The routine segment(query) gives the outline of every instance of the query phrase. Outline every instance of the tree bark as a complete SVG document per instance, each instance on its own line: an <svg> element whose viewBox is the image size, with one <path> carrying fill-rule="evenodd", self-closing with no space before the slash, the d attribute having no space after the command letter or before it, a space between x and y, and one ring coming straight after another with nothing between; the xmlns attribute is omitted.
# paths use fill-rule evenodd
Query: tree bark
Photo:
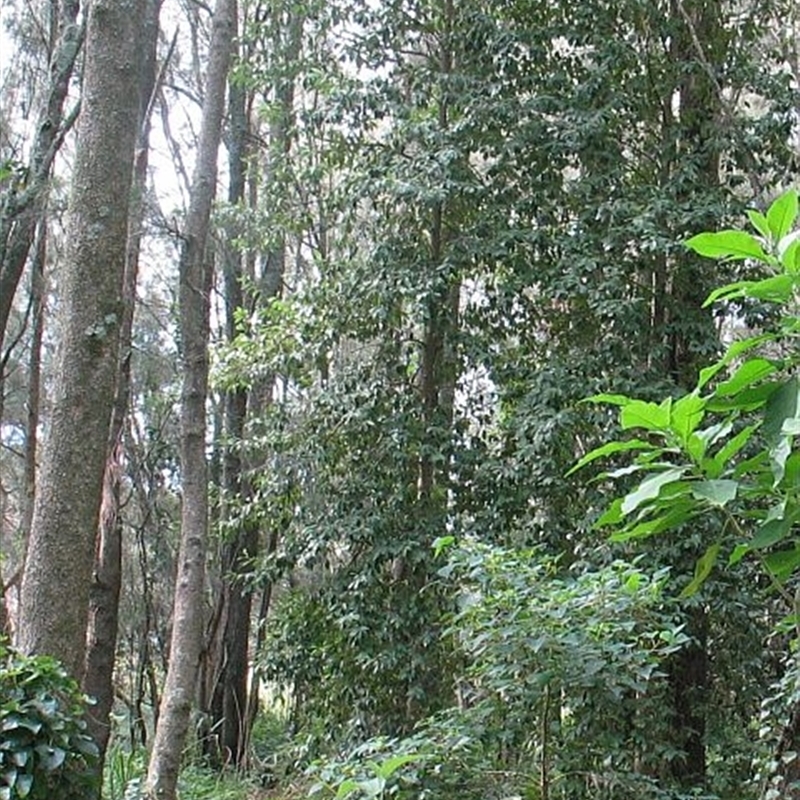
<svg viewBox="0 0 800 800"><path fill-rule="evenodd" d="M199 145L180 259L179 293L181 354L183 374L180 446L182 477L181 541L175 594L169 665L146 783L146 796L155 800L174 800L181 757L187 733L202 644L203 628L203 599L208 519L206 444L206 406L208 378L209 297L213 279L213 269L206 252L211 208L216 189L217 161L225 103L225 89L235 30L237 13L235 0L217 0L213 22Z"/></svg>
<svg viewBox="0 0 800 800"><path fill-rule="evenodd" d="M20 627L20 646L28 653L47 653L61 659L73 675L80 676L83 667L89 590L116 373L131 180L138 113L139 37L144 0L96 0L89 9L83 101L71 194L69 248L58 315L61 345L57 357L52 407L23 580Z"/></svg>
<svg viewBox="0 0 800 800"><path fill-rule="evenodd" d="M210 710L212 728L218 732L208 748L209 754L239 767L244 762L251 721L248 693L250 622L252 607L252 590L246 585L245 576L259 550L258 530L246 520L223 546L222 558L223 584L216 616L221 620L222 636L212 652L213 687ZM274 96L278 111L270 126L266 181L278 179L291 148L295 88L292 70L300 52L304 19L300 12L291 9L288 22L274 45L288 74L276 78ZM245 194L248 131L247 98L242 88L232 83L230 87L230 171L229 202L233 205L243 202ZM243 440L248 407L258 414L271 394L273 381L268 378L256 390L252 398L244 389L229 390L225 399L226 435L230 442L237 443ZM246 304L242 283L242 255L234 248L227 248L225 274L225 298L229 340L235 336L234 312ZM281 237L265 258L258 302L269 303L281 294L286 262L286 237ZM243 476L244 462L235 447L228 447L223 464L223 486L225 495L234 502L246 502L252 490Z"/></svg>
<svg viewBox="0 0 800 800"><path fill-rule="evenodd" d="M119 515L122 471L122 436L130 393L131 347L147 172L150 108L156 82L156 60L161 0L147 0L142 45L144 56L141 65L139 127L129 219L129 234L123 288L123 306L118 359L118 371L105 470L103 498L97 536L95 565L90 593L87 651L82 687L84 692L96 701L87 714L88 732L96 742L100 751L98 770L101 775L110 733L109 717L114 701L113 675L116 650L122 571L122 523Z"/></svg>
<svg viewBox="0 0 800 800"><path fill-rule="evenodd" d="M27 171L27 186L21 191L8 191L0 199L0 358L15 293L20 280L34 239L36 227L43 210L53 161L66 133L74 122L74 114L64 120L64 107L78 53L83 40L83 31L77 22L80 3L75 0L65 0L59 3L52 0L50 5L58 8L55 37L55 47L50 58L50 80L45 101L38 120L36 136L32 148Z"/></svg>
<svg viewBox="0 0 800 800"><path fill-rule="evenodd" d="M257 532L248 526L231 535L223 544L221 562L222 586L215 615L222 627L222 635L208 642L208 650L212 681L209 714L211 729L216 732L206 743L206 754L223 764L241 765L244 755L246 715L251 593L241 578L257 549ZM224 398L224 418L225 434L229 443L224 452L222 465L223 519L230 516L230 505L241 501L244 489L243 466L238 447L243 438L247 407L247 391L241 387L226 392ZM247 97L244 88L231 81L229 88L230 139L229 144L229 185L228 202L235 207L243 202L245 194L246 156L248 130ZM236 334L235 312L244 306L244 294L242 284L242 257L237 247L230 243L225 249L223 266L225 294L226 334L230 342Z"/></svg>

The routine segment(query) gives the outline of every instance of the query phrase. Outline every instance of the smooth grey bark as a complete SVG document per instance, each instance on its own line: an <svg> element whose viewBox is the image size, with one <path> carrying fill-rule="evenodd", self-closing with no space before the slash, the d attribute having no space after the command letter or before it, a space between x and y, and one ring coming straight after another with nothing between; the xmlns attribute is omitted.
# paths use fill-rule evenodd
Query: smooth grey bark
<svg viewBox="0 0 800 800"><path fill-rule="evenodd" d="M175 800L178 774L188 727L203 640L203 602L208 520L208 473L206 459L206 402L208 391L208 353L210 292L213 281L213 262L208 258L207 244L210 215L216 187L218 153L225 106L225 89L236 27L237 9L235 0L217 0L213 20L198 151L181 251L179 275L180 336L183 379L181 402L180 452L182 477L181 539L175 593L169 666L146 780L145 795L156 800Z"/></svg>
<svg viewBox="0 0 800 800"><path fill-rule="evenodd" d="M145 0L94 0L88 11L85 76L69 213L69 247L60 287L61 295L58 316L59 343L50 416L22 586L19 637L21 649L29 653L46 653L60 658L73 675L79 676L83 668L89 591L116 374L132 170L139 106L140 34Z"/></svg>

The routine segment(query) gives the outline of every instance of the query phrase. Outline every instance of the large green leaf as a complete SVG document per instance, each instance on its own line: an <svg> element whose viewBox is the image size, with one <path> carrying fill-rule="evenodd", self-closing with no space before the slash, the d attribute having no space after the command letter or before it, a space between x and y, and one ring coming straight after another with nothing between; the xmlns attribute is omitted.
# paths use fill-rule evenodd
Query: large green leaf
<svg viewBox="0 0 800 800"><path fill-rule="evenodd" d="M711 478L715 478L719 476L730 462L750 440L755 432L760 426L761 422L757 422L744 428L725 443L713 457L703 464L707 475Z"/></svg>
<svg viewBox="0 0 800 800"><path fill-rule="evenodd" d="M771 519L762 524L756 532L749 544L749 548L757 550L768 548L785 539L792 527L792 521L786 517L781 519Z"/></svg>
<svg viewBox="0 0 800 800"><path fill-rule="evenodd" d="M767 218L762 213L751 209L746 212L751 223L761 235L768 239L772 236Z"/></svg>
<svg viewBox="0 0 800 800"><path fill-rule="evenodd" d="M740 365L729 379L720 383L713 394L717 397L728 397L763 380L771 375L777 370L777 366L772 362L764 358L758 357L747 360Z"/></svg>
<svg viewBox="0 0 800 800"><path fill-rule="evenodd" d="M792 189L783 194L775 200L767 211L766 218L769 230L775 242L779 242L791 229L798 215L798 194L796 190Z"/></svg>
<svg viewBox="0 0 800 800"><path fill-rule="evenodd" d="M668 398L660 404L638 400L633 400L623 407L620 416L620 424L623 429L640 428L653 431L664 432L670 430L670 420L672 403L671 398Z"/></svg>
<svg viewBox="0 0 800 800"><path fill-rule="evenodd" d="M784 238L779 245L780 261L788 274L796 275L800 270L800 233L794 233Z"/></svg>
<svg viewBox="0 0 800 800"><path fill-rule="evenodd" d="M697 394L693 393L681 398L672 404L670 419L670 425L672 429L678 436L680 441L687 447L691 435L703 420L706 401Z"/></svg>
<svg viewBox="0 0 800 800"><path fill-rule="evenodd" d="M769 453L776 485L782 480L786 461L792 451L788 436L784 431L784 427L800 416L800 384L796 377L792 377L771 394L766 404L764 415L763 431L769 449Z"/></svg>
<svg viewBox="0 0 800 800"><path fill-rule="evenodd" d="M701 233L689 239L685 244L700 255L712 258L721 258L734 260L749 258L754 258L762 261L767 259L767 255L758 240L750 234L739 230L725 230L717 232Z"/></svg>
<svg viewBox="0 0 800 800"><path fill-rule="evenodd" d="M566 473L565 477L568 477L583 467L596 460L616 453L634 450L651 450L655 449L654 445L643 440L637 439L632 440L611 442L596 448L585 455Z"/></svg>
<svg viewBox="0 0 800 800"><path fill-rule="evenodd" d="M769 554L764 558L764 562L768 570L772 573L774 577L780 581L787 580L800 564L800 549L796 548L784 550Z"/></svg>
<svg viewBox="0 0 800 800"><path fill-rule="evenodd" d="M704 308L718 300L731 300L746 297L770 302L785 303L792 297L795 284L795 276L788 274L780 274L757 281L741 281L723 286L710 293L704 304Z"/></svg>
<svg viewBox="0 0 800 800"><path fill-rule="evenodd" d="M702 388L724 368L746 353L770 341L774 340L774 334L770 333L766 333L736 341L730 344L724 355L716 362L700 371L697 387L698 390ZM710 304L707 299L705 305Z"/></svg>
<svg viewBox="0 0 800 800"><path fill-rule="evenodd" d="M727 479L720 480L709 480L703 481L693 484L692 489L692 494L696 499L706 501L714 506L723 507L736 498L739 487L738 481Z"/></svg>
<svg viewBox="0 0 800 800"><path fill-rule="evenodd" d="M626 495L622 502L620 509L623 515L626 516L634 511L644 503L657 498L664 487L672 483L678 482L689 468L684 466L671 468L654 474L643 480L635 490Z"/></svg>
<svg viewBox="0 0 800 800"><path fill-rule="evenodd" d="M698 503L690 499L676 498L668 504L666 513L626 527L619 531L614 532L610 537L610 541L621 542L628 541L632 539L643 538L672 530L692 518L699 510Z"/></svg>

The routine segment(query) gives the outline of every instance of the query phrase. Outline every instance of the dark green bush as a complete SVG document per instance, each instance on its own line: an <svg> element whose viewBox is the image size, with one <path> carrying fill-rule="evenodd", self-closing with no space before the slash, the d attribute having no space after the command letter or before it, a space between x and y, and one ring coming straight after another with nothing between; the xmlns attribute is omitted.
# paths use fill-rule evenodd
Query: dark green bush
<svg viewBox="0 0 800 800"><path fill-rule="evenodd" d="M93 795L96 784L97 747L85 731L86 726L82 717L87 702L76 683L56 659L45 656L28 657L19 653L0 640L0 800L82 800Z"/></svg>

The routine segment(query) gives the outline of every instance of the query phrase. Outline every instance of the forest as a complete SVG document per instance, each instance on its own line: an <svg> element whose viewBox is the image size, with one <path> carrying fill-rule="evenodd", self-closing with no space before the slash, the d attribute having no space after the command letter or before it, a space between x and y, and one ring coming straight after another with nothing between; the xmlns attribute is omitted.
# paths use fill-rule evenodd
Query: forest
<svg viewBox="0 0 800 800"><path fill-rule="evenodd" d="M0 6L0 800L800 800L800 443L800 214L800 9L794 0L15 0Z"/></svg>

